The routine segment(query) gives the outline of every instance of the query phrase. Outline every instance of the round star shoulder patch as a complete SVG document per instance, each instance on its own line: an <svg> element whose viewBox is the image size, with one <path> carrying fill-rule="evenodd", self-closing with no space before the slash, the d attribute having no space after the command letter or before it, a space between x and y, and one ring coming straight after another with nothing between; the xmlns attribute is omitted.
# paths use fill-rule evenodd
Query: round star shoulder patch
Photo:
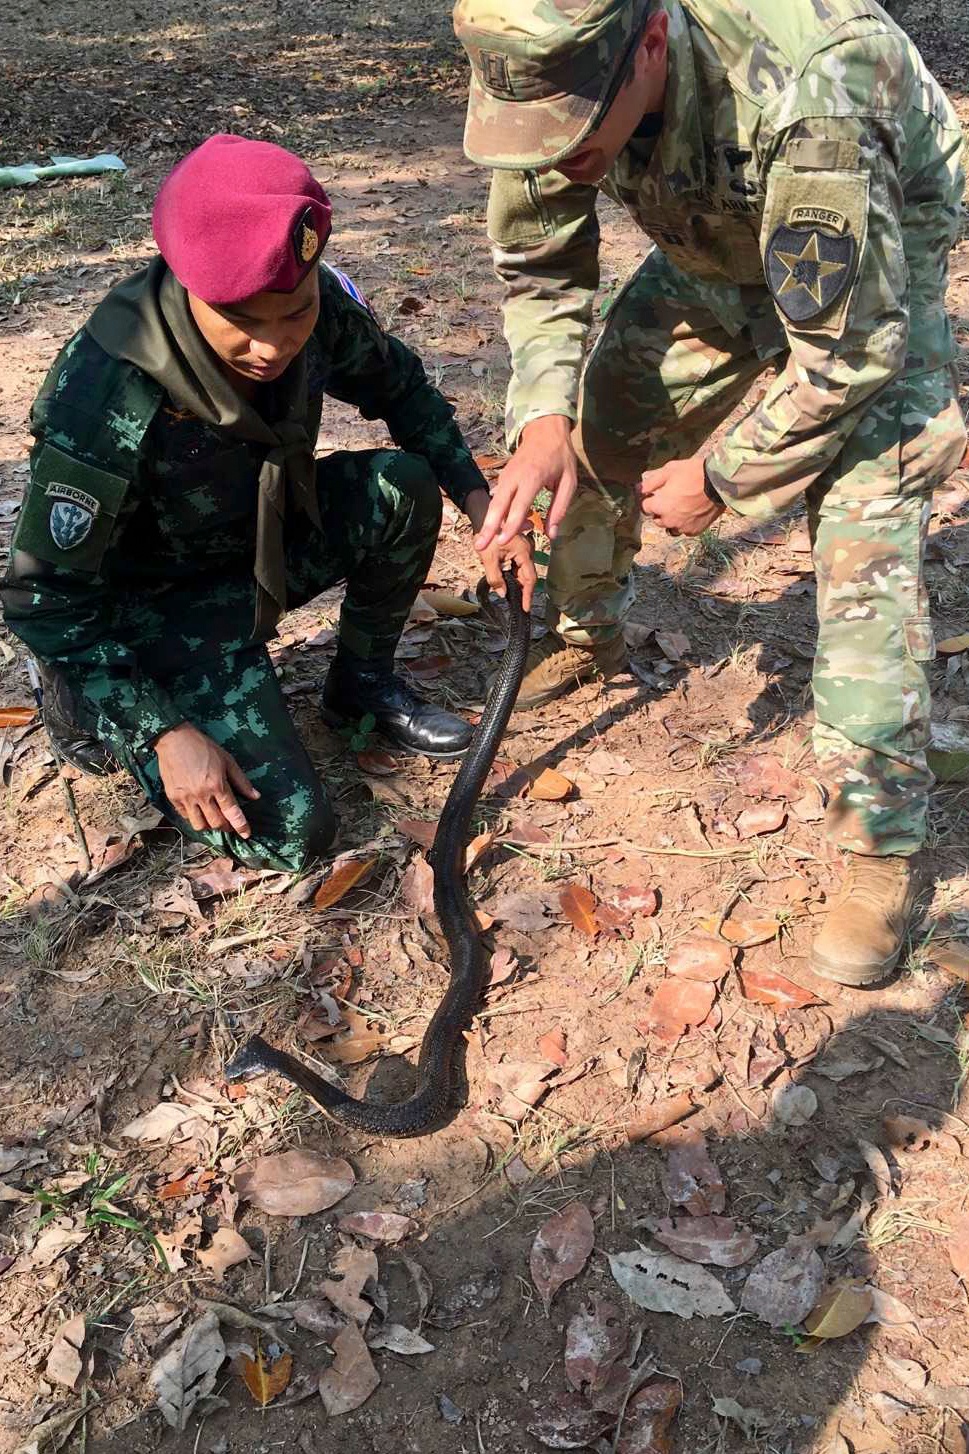
<svg viewBox="0 0 969 1454"><path fill-rule="evenodd" d="M806 323L822 315L841 297L853 278L857 249L855 239L846 220L833 213L845 230L835 233L826 226L782 224L776 227L768 242L765 261L768 286L775 301L785 316L794 323Z"/></svg>

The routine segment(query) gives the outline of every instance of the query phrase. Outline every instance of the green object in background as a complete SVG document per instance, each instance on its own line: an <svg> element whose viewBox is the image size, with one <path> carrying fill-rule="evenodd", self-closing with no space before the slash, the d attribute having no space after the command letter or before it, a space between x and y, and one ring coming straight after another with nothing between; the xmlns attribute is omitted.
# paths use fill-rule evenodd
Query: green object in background
<svg viewBox="0 0 969 1454"><path fill-rule="evenodd" d="M932 722L931 727L931 740L926 754L928 765L940 783L969 782L969 725L952 723Z"/></svg>
<svg viewBox="0 0 969 1454"><path fill-rule="evenodd" d="M91 158L78 158L66 156L53 156L49 165L34 164L0 167L0 189L32 185L36 182L71 176L95 175L111 171L126 171L126 165L116 154L103 153Z"/></svg>

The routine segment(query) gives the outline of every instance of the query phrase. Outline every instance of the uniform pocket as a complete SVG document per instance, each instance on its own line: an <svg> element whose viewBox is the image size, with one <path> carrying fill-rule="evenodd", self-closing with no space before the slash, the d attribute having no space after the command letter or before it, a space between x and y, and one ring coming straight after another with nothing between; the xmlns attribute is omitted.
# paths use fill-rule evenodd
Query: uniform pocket
<svg viewBox="0 0 969 1454"><path fill-rule="evenodd" d="M904 622L904 632L907 651L909 656L913 661L922 663L934 661L936 654L936 648L933 627L929 617L911 617Z"/></svg>

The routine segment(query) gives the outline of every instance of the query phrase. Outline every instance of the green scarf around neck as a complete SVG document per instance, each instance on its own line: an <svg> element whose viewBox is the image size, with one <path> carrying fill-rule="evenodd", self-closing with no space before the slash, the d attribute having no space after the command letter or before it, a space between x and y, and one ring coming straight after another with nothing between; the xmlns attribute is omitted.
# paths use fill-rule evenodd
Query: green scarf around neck
<svg viewBox="0 0 969 1454"><path fill-rule="evenodd" d="M254 577L258 586L253 638L271 635L286 606L284 524L288 494L317 527L321 527L315 481L314 442L309 433L306 350L302 350L275 385L272 396L277 417L270 423L237 391L199 331L190 310L187 293L160 256L147 267L111 290L97 307L85 327L92 337L110 356L133 364L161 385L177 407L249 443L266 446L267 452L260 473Z"/></svg>

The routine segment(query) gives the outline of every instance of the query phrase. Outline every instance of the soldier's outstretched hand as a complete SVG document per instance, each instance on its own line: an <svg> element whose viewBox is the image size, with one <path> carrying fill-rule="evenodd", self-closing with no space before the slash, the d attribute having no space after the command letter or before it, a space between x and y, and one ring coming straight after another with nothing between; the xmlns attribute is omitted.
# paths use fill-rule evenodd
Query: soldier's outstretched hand
<svg viewBox="0 0 969 1454"><path fill-rule="evenodd" d="M572 422L560 414L533 419L524 429L516 452L502 471L492 494L490 507L474 542L476 550L482 555L494 540L505 546L522 530L536 497L544 490L550 491L553 498L545 523L546 532L550 539L554 538L577 486L577 459L571 442Z"/></svg>
<svg viewBox="0 0 969 1454"><path fill-rule="evenodd" d="M260 794L230 754L199 729L187 722L162 734L154 744L163 788L173 808L195 831L216 830L234 833L245 839L251 837L251 828L235 796L236 792L251 800L259 799Z"/></svg>

